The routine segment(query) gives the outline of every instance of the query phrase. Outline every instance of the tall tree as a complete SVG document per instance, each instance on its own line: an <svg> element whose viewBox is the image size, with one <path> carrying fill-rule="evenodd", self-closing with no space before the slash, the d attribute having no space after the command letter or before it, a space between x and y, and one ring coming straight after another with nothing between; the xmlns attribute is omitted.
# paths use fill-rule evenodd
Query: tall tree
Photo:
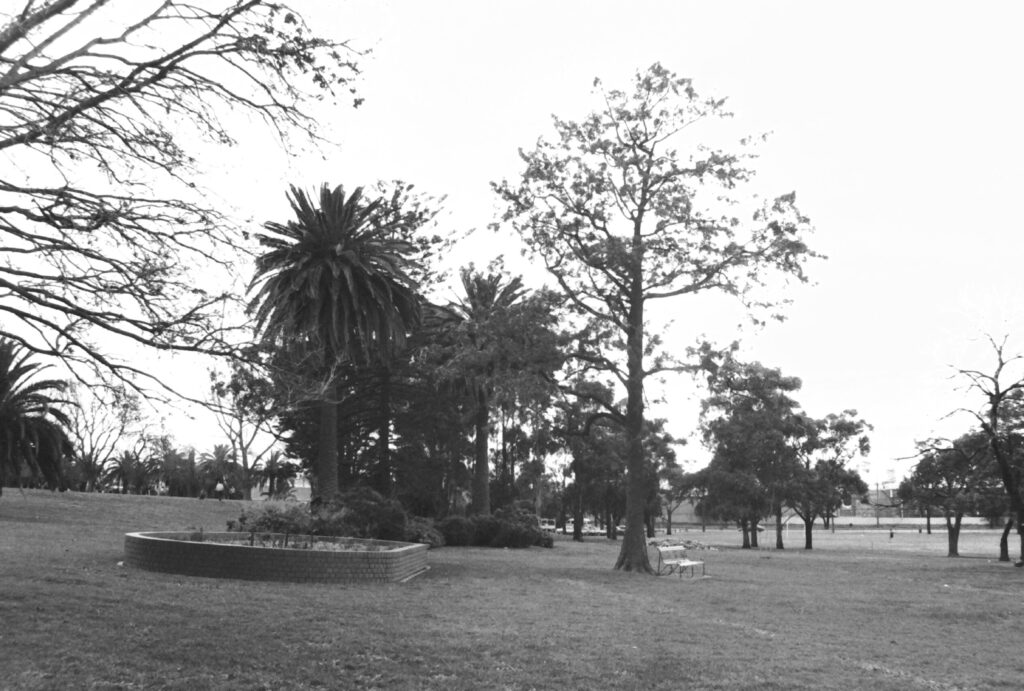
<svg viewBox="0 0 1024 691"><path fill-rule="evenodd" d="M73 471L77 486L71 486L80 491L95 491L99 489L108 463L116 454L120 446L141 420L140 398L124 386L89 388L77 385L70 388L70 399L75 403L69 409L69 423L68 432L74 448Z"/></svg>
<svg viewBox="0 0 1024 691"><path fill-rule="evenodd" d="M256 318L256 330L266 345L300 344L317 355L322 387L319 404L319 455L314 475L316 499L331 499L338 493L338 459L336 371L346 361L365 368L388 360L405 342L407 332L419 321L419 304L414 283L405 270L414 246L401 236L411 223L422 220L421 216L394 214L385 199L365 199L360 187L347 196L342 186L332 189L325 184L320 188L319 206L302 190L293 186L288 198L296 218L285 223L267 222L260 240L266 250L258 259L250 290L256 291L249 305Z"/></svg>
<svg viewBox="0 0 1024 691"><path fill-rule="evenodd" d="M556 141L539 140L534 150L521 152L526 167L519 182L493 185L507 206L502 220L516 229L533 255L539 258L573 305L605 338L601 349L577 353L625 388L626 406L611 405L606 412L626 430L628 481L626 530L615 568L654 573L647 552L644 519L649 487L649 465L643 449L645 379L674 366L647 332L648 305L657 300L718 290L754 302L750 291L775 271L804 281L803 263L811 254L803 238L810 224L796 209L794 193L783 195L755 210L750 221L741 220L732 204L739 185L751 179L746 156L714 150L691 138L689 154L676 148L699 129L693 126L727 116L723 100L700 98L691 83L657 64L636 76L632 91L602 90L603 107L578 123L555 118Z"/></svg>
<svg viewBox="0 0 1024 691"><path fill-rule="evenodd" d="M25 0L6 3L0 35L0 149L9 166L0 185L0 334L35 352L61 360L85 378L89 367L132 381L160 376L115 355L135 346L207 353L231 353L221 320L224 290L202 279L205 272L232 264L240 253L250 252L235 224L197 185L209 148L233 144L240 124L263 125L280 139L294 133L316 137L317 124L305 108L314 98L349 90L358 54L341 42L317 37L294 10L271 0L164 1L143 3L132 0Z"/></svg>
<svg viewBox="0 0 1024 691"><path fill-rule="evenodd" d="M256 358L250 358L250 362L232 361L228 376L216 371L211 371L211 398L209 402L220 430L228 439L234 456L242 468L240 488L244 499L251 500L254 474L261 461L279 441L273 423L278 413L273 406L272 381L251 362Z"/></svg>
<svg viewBox="0 0 1024 691"><path fill-rule="evenodd" d="M491 510L490 489L490 439L492 432L492 418L497 406L525 406L549 393L552 373L561 366L561 358L554 323L556 318L552 296L544 291L533 293L526 290L520 277L506 275L498 265L483 273L470 266L460 272L463 294L460 299L432 312L439 337L432 358L440 364L450 382L465 389L472 401L472 424L474 432L474 450L472 508L473 513L489 514Z"/></svg>
<svg viewBox="0 0 1024 691"><path fill-rule="evenodd" d="M959 375L968 381L970 390L981 394L985 402L981 410L968 410L978 421L986 437L1006 493L1012 519L1016 522L1020 543L1020 559L1016 562L1018 566L1024 565L1024 495L1021 490L1024 477L1020 463L1021 457L1013 453L1013 430L1004 425L1009 407L1013 406L1016 394L1024 389L1024 375L1014 371L1014 366L1024 360L1020 355L1013 356L1006 353L1006 337L998 344L993 338L987 337L995 355L995 365L990 372L973 369L958 369Z"/></svg>
<svg viewBox="0 0 1024 691"><path fill-rule="evenodd" d="M28 360L33 354L15 342L0 338L0 495L7 479L20 479L23 473L42 478L53 488L60 487L62 462L72 449L66 430L71 424L65 408L72 402L65 398L67 381L38 377L47 367Z"/></svg>

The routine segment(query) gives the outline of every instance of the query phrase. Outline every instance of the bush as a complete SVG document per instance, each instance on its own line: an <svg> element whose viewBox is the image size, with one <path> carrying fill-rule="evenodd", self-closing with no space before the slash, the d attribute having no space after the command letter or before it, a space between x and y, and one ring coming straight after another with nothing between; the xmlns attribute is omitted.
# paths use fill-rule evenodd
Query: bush
<svg viewBox="0 0 1024 691"><path fill-rule="evenodd" d="M266 502L243 509L237 521L228 521L228 531L302 534L311 533L312 517L306 504Z"/></svg>
<svg viewBox="0 0 1024 691"><path fill-rule="evenodd" d="M499 522L500 528L498 533L492 540L491 546L521 548L533 546L553 547L553 537L541 530L536 516L531 510L518 506L503 508L494 514L494 518Z"/></svg>
<svg viewBox="0 0 1024 691"><path fill-rule="evenodd" d="M445 544L449 546L486 546L500 548L523 548L533 546L553 547L553 537L540 529L535 515L530 511L522 509L508 508L499 511L491 516L474 516L470 518L459 516L449 516L438 523L437 527L444 536Z"/></svg>
<svg viewBox="0 0 1024 691"><path fill-rule="evenodd" d="M473 525L473 538L471 544L474 546L481 546L502 547L506 545L496 542L498 535L501 530L501 522L497 517L490 515L477 515L470 518Z"/></svg>
<svg viewBox="0 0 1024 691"><path fill-rule="evenodd" d="M449 546L469 546L473 544L474 534L474 525L471 520L463 516L453 515L443 519L437 524L437 528L441 533L444 539L444 543Z"/></svg>
<svg viewBox="0 0 1024 691"><path fill-rule="evenodd" d="M312 524L313 530L316 534L400 541L404 539L406 530L406 515L401 505L396 501L386 499L374 490L363 487L350 490L339 495L335 500L323 504L314 511Z"/></svg>
<svg viewBox="0 0 1024 691"><path fill-rule="evenodd" d="M446 544L445 537L435 526L433 520L416 516L407 518L405 530L404 541L427 544L431 547L440 547Z"/></svg>
<svg viewBox="0 0 1024 691"><path fill-rule="evenodd" d="M268 502L244 509L237 521L228 521L229 531L301 534L315 534L327 536L354 537L367 539L404 540L406 533L406 516L399 502L386 499L376 492L366 488L357 488L339 495L336 500L321 504L311 510L308 504Z"/></svg>

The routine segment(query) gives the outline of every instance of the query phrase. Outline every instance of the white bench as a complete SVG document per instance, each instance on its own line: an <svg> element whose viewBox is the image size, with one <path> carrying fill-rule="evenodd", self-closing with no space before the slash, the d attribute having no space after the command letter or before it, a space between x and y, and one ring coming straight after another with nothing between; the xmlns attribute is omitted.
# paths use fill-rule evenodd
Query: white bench
<svg viewBox="0 0 1024 691"><path fill-rule="evenodd" d="M670 575L677 572L681 579L684 572L688 569L691 578L695 577L695 567L699 565L702 569L702 577L706 577L706 566L704 561L690 560L687 555L687 547L679 545L657 545L658 555L658 566L657 571L658 575Z"/></svg>

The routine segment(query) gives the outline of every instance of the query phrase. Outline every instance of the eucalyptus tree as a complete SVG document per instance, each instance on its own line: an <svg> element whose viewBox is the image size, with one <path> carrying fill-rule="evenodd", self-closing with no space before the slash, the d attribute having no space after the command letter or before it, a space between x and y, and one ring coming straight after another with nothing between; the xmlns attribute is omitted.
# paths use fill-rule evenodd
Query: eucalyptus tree
<svg viewBox="0 0 1024 691"><path fill-rule="evenodd" d="M318 457L314 473L316 498L329 499L338 493L337 368L349 363L357 367L369 367L388 360L405 342L407 332L419 322L420 307L415 284L406 271L414 246L401 234L419 218L395 213L384 198L366 199L360 187L347 196L342 186L332 189L326 184L320 188L318 202L293 185L288 196L295 218L284 223L266 222L259 242L267 249L257 260L250 291L256 291L249 308L255 315L255 329L267 347L298 347L314 355L320 380Z"/></svg>
<svg viewBox="0 0 1024 691"><path fill-rule="evenodd" d="M1024 356L1006 353L1007 337L997 343L993 338L987 337L995 356L995 364L988 370L962 368L957 370L959 376L967 381L969 391L980 395L984 402L980 410L966 409L978 422L987 440L1006 494L1011 518L1016 522L1020 543L1020 557L1016 565L1024 566L1024 454L1014 453L1022 446L1021 439L1024 435L1024 424L1019 424L1024 418L1020 413L1024 408L1021 397L1024 387L1024 373L1020 369Z"/></svg>
<svg viewBox="0 0 1024 691"><path fill-rule="evenodd" d="M626 390L626 405L609 404L606 413L626 430L628 479L626 531L615 568L652 573L645 537L644 520L649 474L643 448L645 382L650 376L678 368L647 331L651 303L706 292L721 292L742 298L747 306L768 306L750 291L777 276L804 281L804 261L813 255L804 241L810 223L797 209L793 192L762 203L752 202L741 215L741 186L750 180L749 154L724 152L699 141L700 126L726 118L725 101L699 97L690 80L679 77L657 63L636 76L631 92L601 89L602 107L579 122L554 118L555 140L540 139L532 150L520 152L525 166L521 180L493 185L506 206L501 222L517 231L531 254L540 260L578 314L593 326L595 347L580 348L576 355Z"/></svg>
<svg viewBox="0 0 1024 691"><path fill-rule="evenodd" d="M38 376L48 367L29 361L33 353L11 340L0 339L0 495L7 479L19 479L25 474L43 478L53 488L60 487L62 462L72 449L66 430L71 425L67 408L73 404L66 397L67 381Z"/></svg>
<svg viewBox="0 0 1024 691"><path fill-rule="evenodd" d="M244 499L251 500L254 475L261 462L279 442L277 431L274 425L279 411L275 408L272 390L273 383L265 372L265 368L256 364L258 357L248 357L248 362L232 361L227 375L217 371L210 371L210 392L209 407L214 413L218 427L230 443L232 452L242 469L240 488Z"/></svg>
<svg viewBox="0 0 1024 691"><path fill-rule="evenodd" d="M909 478L901 487L901 497L940 511L945 519L948 538L948 557L959 556L958 543L963 515L978 512L987 497L999 490L998 477L991 461L991 454L985 434L980 431L963 435L954 441L931 440L918 445L919 458Z"/></svg>
<svg viewBox="0 0 1024 691"><path fill-rule="evenodd" d="M0 196L0 336L19 340L28 350L60 360L88 380L91 368L132 382L156 379L171 387L175 382L122 356L127 348L237 355L223 321L224 303L232 298L221 281L204 281L206 274L222 278L239 257L251 252L236 221L202 189L204 166L213 151L236 144L241 126L291 145L322 140L310 104L350 93L360 53L343 42L319 36L286 4L268 0L163 1L112 0L14 0L0 10L0 146L5 164Z"/></svg>
<svg viewBox="0 0 1024 691"><path fill-rule="evenodd" d="M783 507L788 501L800 466L796 451L797 441L805 434L804 417L800 414L798 404L790 395L802 386L798 378L785 376L777 369L766 367L759 363L741 363L729 358L709 379L710 396L702 403L702 427L705 442L714 454L709 465L717 482L707 489L712 501L721 507L735 506L735 518L744 530L753 530L753 543L757 540L757 524L764 513L769 512L776 517L776 548L783 548L781 525ZM735 498L725 502L715 494L729 490L730 484L722 477L730 473L738 477L731 483L745 488L742 494L751 500L746 508Z"/></svg>
<svg viewBox="0 0 1024 691"><path fill-rule="evenodd" d="M74 448L72 467L77 483L76 489L83 491L96 491L100 489L107 465L132 433L139 432L138 426L142 419L139 396L125 386L101 387L86 387L74 384L69 391L69 397L75 404L69 407L69 424L67 430Z"/></svg>
<svg viewBox="0 0 1024 691"><path fill-rule="evenodd" d="M804 523L805 549L813 549L813 524L819 516L827 526L832 522L839 507L864 495L868 488L858 472L848 465L856 455L867 455L870 450L869 431L873 428L867 422L857 417L857 411L852 409L818 419L803 415L801 437L796 443L798 457L801 466L790 489L788 504Z"/></svg>

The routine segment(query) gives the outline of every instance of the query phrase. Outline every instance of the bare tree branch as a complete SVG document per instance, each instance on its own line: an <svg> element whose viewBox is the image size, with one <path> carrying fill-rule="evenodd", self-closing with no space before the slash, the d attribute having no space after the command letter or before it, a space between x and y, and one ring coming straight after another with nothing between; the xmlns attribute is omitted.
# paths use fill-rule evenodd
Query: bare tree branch
<svg viewBox="0 0 1024 691"><path fill-rule="evenodd" d="M236 262L248 253L245 233L196 189L195 178L201 169L199 145L232 145L234 116L261 120L278 139L286 140L294 133L318 140L317 127L305 107L313 98L351 89L359 53L343 42L316 37L292 9L270 0L217 0L197 4L183 0L62 0L44 3L27 2L17 14L0 15L0 182L0 331L37 353L61 360L77 373L83 368L128 381L163 379L114 356L126 344L164 350L238 357L241 325L222 325L221 316L234 297L210 283L227 284Z"/></svg>

